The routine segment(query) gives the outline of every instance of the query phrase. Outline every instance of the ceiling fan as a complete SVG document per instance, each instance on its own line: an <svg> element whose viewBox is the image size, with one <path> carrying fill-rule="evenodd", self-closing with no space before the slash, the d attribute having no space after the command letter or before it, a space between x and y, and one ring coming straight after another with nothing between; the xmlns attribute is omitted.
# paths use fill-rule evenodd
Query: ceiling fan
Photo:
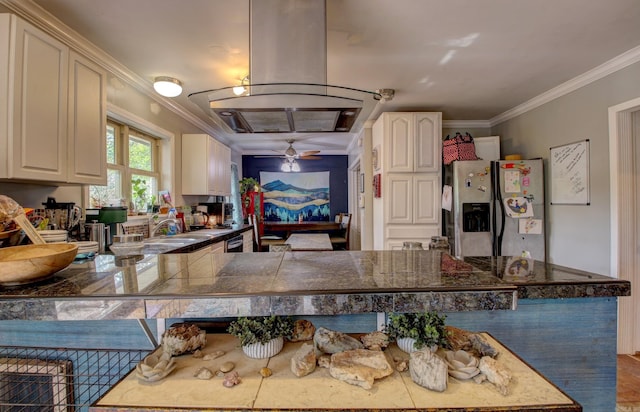
<svg viewBox="0 0 640 412"><path fill-rule="evenodd" d="M258 157L277 157L285 159L289 161L298 160L318 160L323 158L320 156L314 156L321 152L318 150L314 150L306 151L299 153L293 148L293 144L296 140L290 139L286 142L290 145L286 150L279 155L273 155L255 156Z"/></svg>

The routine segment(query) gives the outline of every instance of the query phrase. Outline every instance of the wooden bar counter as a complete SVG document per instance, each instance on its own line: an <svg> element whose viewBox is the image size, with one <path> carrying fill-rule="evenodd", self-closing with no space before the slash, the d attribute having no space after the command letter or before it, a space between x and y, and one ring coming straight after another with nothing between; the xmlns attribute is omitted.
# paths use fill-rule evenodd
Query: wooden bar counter
<svg viewBox="0 0 640 412"><path fill-rule="evenodd" d="M513 378L508 395L501 395L488 381L478 385L473 380L463 381L449 377L447 389L443 392L431 391L414 383L408 371L398 372L374 382L372 389L367 390L330 377L328 369L317 367L310 375L299 378L290 371L290 359L302 343L287 342L282 352L269 359L253 359L246 357L238 346L238 340L230 335L208 335L204 354L222 349L226 355L211 361L198 360L189 354L176 357L177 368L165 379L154 383L139 382L133 371L90 407L90 412L141 411L203 411L236 410L261 411L329 411L342 410L365 411L392 411L403 410L428 411L582 411L581 406L488 334L482 334L500 353L496 359L511 371ZM215 372L223 362L232 361L242 380L239 385L229 388L223 386L221 377L214 377L210 380L199 380L192 375L203 366ZM409 355L393 344L386 351L390 358L408 359ZM263 379L258 371L263 367L269 367L274 375Z"/></svg>

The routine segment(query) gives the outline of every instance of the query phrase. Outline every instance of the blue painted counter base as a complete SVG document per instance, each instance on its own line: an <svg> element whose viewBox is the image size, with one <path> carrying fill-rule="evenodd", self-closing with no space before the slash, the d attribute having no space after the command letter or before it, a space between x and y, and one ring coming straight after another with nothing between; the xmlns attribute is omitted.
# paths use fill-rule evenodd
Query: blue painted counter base
<svg viewBox="0 0 640 412"><path fill-rule="evenodd" d="M603 298L549 299L524 299L519 301L517 311L487 311L447 313L447 324L472 331L487 331L581 404L585 412L615 411L616 398L616 351L617 297ZM0 322L0 345L50 346L88 348L89 347L150 349L149 344L136 322L129 320L114 321L71 321L67 322L11 321ZM314 324L348 332L365 332L378 328L375 314L356 315L347 315L308 317Z"/></svg>
<svg viewBox="0 0 640 412"><path fill-rule="evenodd" d="M471 312L447 313L447 324L470 330L488 332L582 405L585 412L616 411L617 297L605 298L553 299L520 299L517 311Z"/></svg>

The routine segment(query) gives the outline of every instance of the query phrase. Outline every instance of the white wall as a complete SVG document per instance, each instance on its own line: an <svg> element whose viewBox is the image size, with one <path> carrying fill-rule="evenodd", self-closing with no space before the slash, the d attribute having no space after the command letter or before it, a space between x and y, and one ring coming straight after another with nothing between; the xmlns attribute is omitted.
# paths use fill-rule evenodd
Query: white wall
<svg viewBox="0 0 640 412"><path fill-rule="evenodd" d="M542 157L545 162L546 183L549 182L548 160L550 147L561 145L586 139L590 139L590 205L549 205L549 188L547 184L547 217L546 228L548 235L548 261L557 264L609 275L610 249L610 236L608 124L608 107L640 97L640 63L636 63L597 81L492 128L492 134L501 136L501 153L521 153L524 158Z"/></svg>

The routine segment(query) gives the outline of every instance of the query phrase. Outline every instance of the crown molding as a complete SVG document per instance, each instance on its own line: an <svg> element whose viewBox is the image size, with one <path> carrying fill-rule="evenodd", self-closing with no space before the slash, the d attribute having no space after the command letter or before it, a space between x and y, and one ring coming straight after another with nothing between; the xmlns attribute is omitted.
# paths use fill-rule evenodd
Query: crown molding
<svg viewBox="0 0 640 412"><path fill-rule="evenodd" d="M640 46L637 46L596 67L593 69L563 83L525 102L490 119L490 123L492 127L506 121L525 113L551 101L556 99L592 83L624 68L640 61Z"/></svg>
<svg viewBox="0 0 640 412"><path fill-rule="evenodd" d="M132 71L59 20L31 0L0 0L0 3L21 18L88 58L135 89L179 116L188 122L209 134L219 136L221 131L199 118L174 101L157 94L153 88L151 81L143 78Z"/></svg>
<svg viewBox="0 0 640 412"><path fill-rule="evenodd" d="M490 128L491 126L490 121L486 120L442 120L442 128Z"/></svg>

